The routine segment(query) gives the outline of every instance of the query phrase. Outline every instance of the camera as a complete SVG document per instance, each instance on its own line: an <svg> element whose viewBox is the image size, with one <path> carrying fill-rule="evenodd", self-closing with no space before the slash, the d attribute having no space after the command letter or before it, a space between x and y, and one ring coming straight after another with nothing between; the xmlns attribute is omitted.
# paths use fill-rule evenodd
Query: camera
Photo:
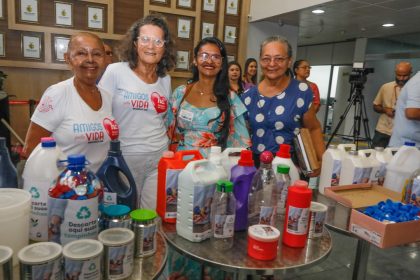
<svg viewBox="0 0 420 280"><path fill-rule="evenodd" d="M363 85L367 80L367 75L370 73L374 73L374 68L353 68L349 76L349 82L356 85Z"/></svg>

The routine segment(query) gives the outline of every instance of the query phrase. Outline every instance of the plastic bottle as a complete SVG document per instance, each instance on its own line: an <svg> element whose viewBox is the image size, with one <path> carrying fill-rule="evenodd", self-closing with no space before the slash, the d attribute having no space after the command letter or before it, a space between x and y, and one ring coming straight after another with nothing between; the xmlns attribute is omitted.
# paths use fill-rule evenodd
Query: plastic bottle
<svg viewBox="0 0 420 280"><path fill-rule="evenodd" d="M341 151L345 155L346 155L351 151L355 151L356 149L356 145L352 143L349 143L345 144L339 144L337 145L337 149Z"/></svg>
<svg viewBox="0 0 420 280"><path fill-rule="evenodd" d="M66 169L59 175L54 186L50 188L48 195L48 227L49 233L48 240L64 245L72 241L79 239L97 239L99 229L98 220L98 208L103 196L103 189L100 181L93 172L86 168L86 159L84 155L78 154L73 155L69 155L67 160L68 164Z"/></svg>
<svg viewBox="0 0 420 280"><path fill-rule="evenodd" d="M186 150L184 151L178 151L175 153L171 151L165 151L158 164L158 178L157 185L158 183L157 196L157 211L160 216L165 222L172 223L176 222L177 205L178 183L178 177L180 173L190 161L202 159L201 153L197 150Z"/></svg>
<svg viewBox="0 0 420 280"><path fill-rule="evenodd" d="M228 181L229 179L230 181L231 177L232 168L237 165L240 158L240 154L242 150L246 150L245 148L233 147L228 147L223 150L222 155L223 161L222 159L222 164L228 176Z"/></svg>
<svg viewBox="0 0 420 280"><path fill-rule="evenodd" d="M364 149L358 151L359 155L359 156L367 158L369 164L372 168L371 175L369 181L370 182L374 184L378 184L379 178L379 174L381 166L381 163L377 160L376 155L376 150L374 149Z"/></svg>
<svg viewBox="0 0 420 280"><path fill-rule="evenodd" d="M375 152L376 150L375 156L378 161L380 165L377 178L378 176L377 183L379 185L383 185L385 180L387 166L393 157L392 152L386 152L384 148L382 147L375 147Z"/></svg>
<svg viewBox="0 0 420 280"><path fill-rule="evenodd" d="M250 191L252 180L256 172L256 170L252 156L252 152L248 150L242 150L240 153L240 158L237 165L233 166L231 170L231 180L234 186L234 193L236 200L236 208L235 227L235 231L247 230L248 224L248 196Z"/></svg>
<svg viewBox="0 0 420 280"><path fill-rule="evenodd" d="M177 234L193 242L199 242L211 237L211 232L210 215L211 205L216 183L220 180L226 179L218 171L218 167L212 162L204 159L189 162L182 172L179 174L178 181L177 217L176 224L176 228Z"/></svg>
<svg viewBox="0 0 420 280"><path fill-rule="evenodd" d="M411 175L416 169L420 168L420 151L415 147L415 143L409 142L405 142L403 146L400 147L397 153L396 152L392 159L388 164L387 169L384 185L387 188L402 194L405 181L409 179Z"/></svg>
<svg viewBox="0 0 420 280"><path fill-rule="evenodd" d="M48 209L47 205L48 199L48 189L55 184L55 181L63 168L59 168L57 165L58 161L64 156L62 152L56 144L54 138L49 137L41 138L40 144L35 148L26 162L22 177L24 181L23 189L31 193L31 201L30 232L29 239L35 241L48 241L48 218L47 220Z"/></svg>
<svg viewBox="0 0 420 280"><path fill-rule="evenodd" d="M406 181L403 190L403 199L402 201L407 204L412 204L418 206L420 206L420 168L419 168L411 174L410 178Z"/></svg>
<svg viewBox="0 0 420 280"><path fill-rule="evenodd" d="M279 146L279 150L278 150L272 164L274 172L275 174L277 170L277 165L281 164L285 164L289 166L290 168L289 174L291 178L292 183L293 182L300 179L300 176L298 170L295 165L291 159L290 150L290 145L286 144L280 144Z"/></svg>
<svg viewBox="0 0 420 280"><path fill-rule="evenodd" d="M137 209L137 198L138 200L136 185L135 181L125 161L120 148L120 140L111 140L107 158L104 161L95 175L102 181L104 188L104 205L113 204L122 204L127 206L131 209Z"/></svg>
<svg viewBox="0 0 420 280"><path fill-rule="evenodd" d="M346 185L364 183L368 183L371 175L372 167L368 159L364 157L359 156L358 151L348 151L348 156L344 158L342 162L342 166L340 174L340 185Z"/></svg>
<svg viewBox="0 0 420 280"><path fill-rule="evenodd" d="M227 180L228 178L228 172L226 172L225 168L224 168L222 163L223 159L221 151L221 147L217 146L211 146L210 151L208 157L208 159L216 165L217 171L217 172L221 174L221 177Z"/></svg>
<svg viewBox="0 0 420 280"><path fill-rule="evenodd" d="M17 173L16 169L11 160L6 144L6 138L2 137L0 137L0 188L17 188L18 186L17 177Z"/></svg>
<svg viewBox="0 0 420 280"><path fill-rule="evenodd" d="M285 219L284 217L286 205L288 190L291 184L291 180L289 174L290 166L283 164L277 165L276 182L276 186L273 197L277 202L277 204L275 226L279 229L279 222Z"/></svg>
<svg viewBox="0 0 420 280"><path fill-rule="evenodd" d="M261 163L260 167L255 174L251 184L251 188L248 199L248 227L257 224L265 224L274 225L274 216L277 203L273 197L273 191L276 185L275 173L273 172L272 165L273 156L270 151L265 151L259 155Z"/></svg>
<svg viewBox="0 0 420 280"><path fill-rule="evenodd" d="M214 194L213 201L211 207L211 219L212 231L211 240L212 244L216 249L220 250L224 250L229 249L233 246L234 230L235 219L236 203L235 197L233 194L233 186L232 182L228 181L219 181L216 185L216 190Z"/></svg>
<svg viewBox="0 0 420 280"><path fill-rule="evenodd" d="M320 193L324 194L324 188L332 186L338 186L340 182L340 175L343 155L342 151L339 150L336 145L330 145L328 149L324 153L322 157L322 165L320 177L319 190Z"/></svg>

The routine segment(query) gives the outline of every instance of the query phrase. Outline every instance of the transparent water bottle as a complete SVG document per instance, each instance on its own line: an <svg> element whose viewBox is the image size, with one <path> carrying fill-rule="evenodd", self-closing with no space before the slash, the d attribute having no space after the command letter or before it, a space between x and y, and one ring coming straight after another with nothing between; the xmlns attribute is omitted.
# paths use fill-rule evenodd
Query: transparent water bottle
<svg viewBox="0 0 420 280"><path fill-rule="evenodd" d="M248 197L248 227L257 224L267 224L274 225L274 216L277 203L273 196L273 191L276 185L276 180L272 165L273 155L268 150L260 154L260 167L255 174L251 184L251 190Z"/></svg>
<svg viewBox="0 0 420 280"><path fill-rule="evenodd" d="M10 158L10 157L6 144L6 138L2 137L0 137L0 188L16 188L18 187L17 176L17 171Z"/></svg>
<svg viewBox="0 0 420 280"><path fill-rule="evenodd" d="M225 181L221 180L216 185L216 190L214 194L213 201L211 207L211 218L212 230L211 241L213 245L216 249L222 250L229 249L233 246L234 230L235 217L236 207L236 201L233 192L233 183L229 181Z"/></svg>
<svg viewBox="0 0 420 280"><path fill-rule="evenodd" d="M288 189L291 183L289 172L290 168L289 166L284 164L277 165L276 181L276 185L273 197L277 202L276 217L276 221L275 226L277 227L280 221L284 220L284 216L285 212Z"/></svg>

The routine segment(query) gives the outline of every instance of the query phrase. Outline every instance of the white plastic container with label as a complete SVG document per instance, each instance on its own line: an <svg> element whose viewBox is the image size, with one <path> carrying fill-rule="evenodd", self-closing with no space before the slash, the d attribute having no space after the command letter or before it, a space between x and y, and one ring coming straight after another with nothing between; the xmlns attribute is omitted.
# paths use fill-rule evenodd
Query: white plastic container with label
<svg viewBox="0 0 420 280"><path fill-rule="evenodd" d="M230 170L228 173L225 169L223 165L223 156L221 151L221 147L217 146L212 146L209 153L208 160L215 164L215 165L217 168L217 172L221 174L222 177L227 179L228 178L228 174L230 174Z"/></svg>
<svg viewBox="0 0 420 280"><path fill-rule="evenodd" d="M388 150L391 152L387 152L385 148L379 147L375 147L375 152L376 150L375 156L378 161L379 161L380 165L377 184L379 185L383 185L385 180L387 166L393 157L392 150ZM396 149L395 152L397 151Z"/></svg>
<svg viewBox="0 0 420 280"><path fill-rule="evenodd" d="M277 166L280 164L284 164L290 166L289 173L291 179L291 183L293 183L301 178L300 177L298 170L295 165L291 159L290 150L290 145L286 144L280 144L279 149L276 154L272 162L272 167L274 171L274 175L277 171Z"/></svg>
<svg viewBox="0 0 420 280"><path fill-rule="evenodd" d="M410 176L416 169L420 168L420 151L416 148L414 143L406 142L395 154L392 159L389 163L387 167L387 172L385 178L384 187L402 194L403 196L403 187L406 181L409 180Z"/></svg>
<svg viewBox="0 0 420 280"><path fill-rule="evenodd" d="M221 174L215 164L208 160L198 160L189 162L179 175L178 180L177 216L176 225L177 234L193 242L199 242L210 237L211 233L210 214L211 205L216 183L216 181L228 179L225 173Z"/></svg>
<svg viewBox="0 0 420 280"><path fill-rule="evenodd" d="M342 151L338 149L336 145L330 145L328 149L324 153L322 159L322 165L320 177L319 190L320 193L324 194L324 188L332 186L338 186L340 182L340 175L343 155Z"/></svg>
<svg viewBox="0 0 420 280"><path fill-rule="evenodd" d="M372 149L364 149L358 151L359 156L364 157L368 160L372 168L371 175L369 181L370 182L376 184L378 184L380 172L381 163L377 160L376 155L376 150Z"/></svg>
<svg viewBox="0 0 420 280"><path fill-rule="evenodd" d="M357 151L350 151L347 156L342 161L342 166L340 174L340 185L346 185L362 183L367 183L369 182L372 170L372 166L370 162L367 158L359 156Z"/></svg>
<svg viewBox="0 0 420 280"><path fill-rule="evenodd" d="M337 146L338 150L342 151L346 156L347 152L354 151L356 150L356 145L352 143L349 143L345 144L338 144Z"/></svg>
<svg viewBox="0 0 420 280"><path fill-rule="evenodd" d="M227 174L228 178L229 181L231 177L231 170L233 166L237 165L240 158L240 154L242 150L245 150L245 148L230 147L225 149L222 153L222 164Z"/></svg>

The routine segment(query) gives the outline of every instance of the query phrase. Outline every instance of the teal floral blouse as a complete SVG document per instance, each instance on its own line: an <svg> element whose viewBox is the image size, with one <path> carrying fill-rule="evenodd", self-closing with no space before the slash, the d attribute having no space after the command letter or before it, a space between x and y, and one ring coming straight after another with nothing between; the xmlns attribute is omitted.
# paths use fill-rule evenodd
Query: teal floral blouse
<svg viewBox="0 0 420 280"><path fill-rule="evenodd" d="M177 138L179 141L178 150L199 150L203 156L207 158L208 152L210 147L218 144L217 139L219 135L218 131L220 122L223 116L216 120L220 113L218 106L207 108L199 108L189 104L186 100L182 101L184 95L187 87L183 84L174 90L170 103L172 110L168 115L168 134L170 138ZM246 148L250 146L250 138L243 114L247 112L246 108L238 96L232 91L229 99L231 103L231 115L230 130L227 143L227 147L244 147ZM177 121L174 120L177 115ZM176 130L174 131L176 125Z"/></svg>

